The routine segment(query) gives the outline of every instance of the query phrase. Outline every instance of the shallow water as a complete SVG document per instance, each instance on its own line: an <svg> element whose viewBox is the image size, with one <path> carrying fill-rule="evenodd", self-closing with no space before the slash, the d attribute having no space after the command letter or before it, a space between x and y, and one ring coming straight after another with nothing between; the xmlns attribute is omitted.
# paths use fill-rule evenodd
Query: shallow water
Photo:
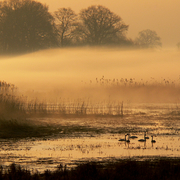
<svg viewBox="0 0 180 180"><path fill-rule="evenodd" d="M31 120L44 124L45 123L62 127L58 134L56 134L42 138L10 139L7 140L1 139L0 154L0 165L7 166L13 162L33 171L43 171L47 169L54 170L60 163L71 167L76 165L79 163L87 161L95 161L114 160L120 158L143 158L147 157L151 158L155 156L180 157L180 111L175 104L132 104L125 107L124 113L126 112L123 117L118 117L114 116L109 117L103 116L96 117L58 118L35 118ZM139 137L136 139L130 139L130 143L118 141L121 138L128 133ZM146 130L148 138L145 143L137 140L142 139ZM153 135L157 143L151 143L151 135Z"/></svg>

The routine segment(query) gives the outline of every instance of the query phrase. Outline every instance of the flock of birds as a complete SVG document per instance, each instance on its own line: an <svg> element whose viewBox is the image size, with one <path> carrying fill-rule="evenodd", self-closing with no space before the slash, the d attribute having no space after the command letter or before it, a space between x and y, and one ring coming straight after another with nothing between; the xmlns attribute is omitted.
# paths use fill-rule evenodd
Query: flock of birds
<svg viewBox="0 0 180 180"><path fill-rule="evenodd" d="M121 141L130 142L130 139L135 139L139 137L135 136L130 136L130 134L126 134L124 139L120 139L117 141ZM146 139L150 139L148 138L150 137L146 136L146 131L144 134L144 138L142 139L137 140L140 142L146 142ZM151 143L155 143L156 142L153 138L153 136L151 136L152 140L151 138ZM126 136L128 136L128 139L126 139Z"/></svg>

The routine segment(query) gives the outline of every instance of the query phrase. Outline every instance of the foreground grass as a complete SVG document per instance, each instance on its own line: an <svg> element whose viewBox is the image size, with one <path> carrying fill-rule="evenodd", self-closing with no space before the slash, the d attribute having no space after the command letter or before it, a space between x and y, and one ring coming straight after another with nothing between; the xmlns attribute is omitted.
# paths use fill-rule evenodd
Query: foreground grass
<svg viewBox="0 0 180 180"><path fill-rule="evenodd" d="M160 179L169 180L175 180L180 179L180 159L160 158L162 159L149 160L143 161L129 160L131 159L125 160L120 160L117 162L112 163L108 162L103 164L102 163L94 162L87 163L78 165L77 167L71 169L67 169L65 165L64 168L61 164L56 171L50 172L52 171L47 170L43 173L31 173L31 172L13 164L9 168L9 169L5 171L1 168L0 173L0 179L5 180L9 179L18 180L24 179L29 180L48 180L52 179L54 180L58 179L65 180L101 180L99 179L108 180L113 180L117 179L124 180L145 180L143 179L150 180L162 180Z"/></svg>

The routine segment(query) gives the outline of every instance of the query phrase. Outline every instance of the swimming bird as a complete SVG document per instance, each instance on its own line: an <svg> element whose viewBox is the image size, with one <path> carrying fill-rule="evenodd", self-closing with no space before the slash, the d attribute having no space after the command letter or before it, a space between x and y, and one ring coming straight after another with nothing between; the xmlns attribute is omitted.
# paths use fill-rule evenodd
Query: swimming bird
<svg viewBox="0 0 180 180"><path fill-rule="evenodd" d="M131 141L129 140L130 134L127 134L128 138L128 139L125 141L129 143Z"/></svg>
<svg viewBox="0 0 180 180"><path fill-rule="evenodd" d="M137 141L142 142L146 142L145 133L144 135L144 139L140 139Z"/></svg>
<svg viewBox="0 0 180 180"><path fill-rule="evenodd" d="M151 142L154 143L157 141L153 140L153 136L151 136L152 138Z"/></svg>
<svg viewBox="0 0 180 180"><path fill-rule="evenodd" d="M129 138L134 139L139 137L132 135L134 136L130 136Z"/></svg>
<svg viewBox="0 0 180 180"><path fill-rule="evenodd" d="M120 139L117 141L126 141L126 136L127 136L126 134L124 139Z"/></svg>
<svg viewBox="0 0 180 180"><path fill-rule="evenodd" d="M146 135L146 131L144 134L144 138L147 139L149 139L148 135L147 137Z"/></svg>

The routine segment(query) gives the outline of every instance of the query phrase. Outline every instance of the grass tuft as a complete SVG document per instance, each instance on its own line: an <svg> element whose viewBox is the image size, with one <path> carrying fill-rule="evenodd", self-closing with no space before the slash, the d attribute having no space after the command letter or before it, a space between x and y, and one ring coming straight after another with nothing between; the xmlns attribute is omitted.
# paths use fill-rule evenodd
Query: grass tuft
<svg viewBox="0 0 180 180"><path fill-rule="evenodd" d="M82 180L86 179L87 180L97 180L101 179L106 180L113 180L118 179L125 180L129 179L144 180L144 179L148 180L157 179L176 180L180 178L180 159L161 158L159 159L141 161L128 159L123 160L119 160L116 162L91 162L79 164L77 167L69 169L67 167L60 164L55 171L51 171L47 170L40 174L40 173L36 172L33 174L29 171L21 168L20 166L13 164L10 165L8 170L3 170L3 168L0 169L0 179L4 180L7 179L19 180L30 179L34 179L38 180L43 179L49 180L51 179L55 180L57 179Z"/></svg>

